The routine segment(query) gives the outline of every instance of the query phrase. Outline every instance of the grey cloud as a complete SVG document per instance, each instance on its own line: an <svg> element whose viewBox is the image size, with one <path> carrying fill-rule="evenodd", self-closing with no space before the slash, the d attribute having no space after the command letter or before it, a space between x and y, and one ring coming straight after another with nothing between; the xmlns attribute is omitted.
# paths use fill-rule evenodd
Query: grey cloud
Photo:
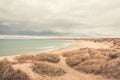
<svg viewBox="0 0 120 80"><path fill-rule="evenodd" d="M50 33L50 35L58 35L75 36L81 36L83 35L88 37L91 36L108 36L108 37L112 35L116 37L120 37L119 33L120 31L120 23L119 25L120 17L120 0L58 0L60 1L56 0L0 0L0 34L4 34L9 33L18 35L19 34L24 35L29 33L29 35L35 34L38 35L38 34L45 35Z"/></svg>

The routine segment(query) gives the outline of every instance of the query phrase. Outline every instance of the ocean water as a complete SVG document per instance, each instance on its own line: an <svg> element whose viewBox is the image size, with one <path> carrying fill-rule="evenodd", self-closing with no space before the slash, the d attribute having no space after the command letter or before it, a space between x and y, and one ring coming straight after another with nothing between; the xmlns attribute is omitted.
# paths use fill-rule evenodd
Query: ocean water
<svg viewBox="0 0 120 80"><path fill-rule="evenodd" d="M59 48L63 47L72 43L72 41L68 40L39 40L35 39L37 40L27 39L1 39L0 42L0 56L7 56L21 54L28 53L32 53L36 52L34 53L46 50L51 50L52 49Z"/></svg>

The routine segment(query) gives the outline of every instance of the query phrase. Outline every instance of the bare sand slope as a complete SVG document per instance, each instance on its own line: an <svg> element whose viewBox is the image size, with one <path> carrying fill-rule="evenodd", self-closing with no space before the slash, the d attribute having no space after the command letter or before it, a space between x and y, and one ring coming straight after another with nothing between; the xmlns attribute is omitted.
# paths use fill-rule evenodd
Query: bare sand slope
<svg viewBox="0 0 120 80"><path fill-rule="evenodd" d="M107 77L103 75L100 75L103 73L98 74L94 73L94 71L90 73L85 71L76 69L76 67L81 66L81 59L83 59L79 56L85 56L83 63L86 59L88 59L89 59L89 56L91 57L90 58L95 59L101 60L101 58L109 61L106 62L108 62L112 61L111 56L110 59L107 53L110 52L115 51L119 52L119 47L118 50L112 50L114 45L113 41L105 42L107 41L98 42L82 40L78 40L73 44L68 46L68 47L51 51L45 52L41 52L40 54L37 54L22 55L10 57L1 58L2 61L6 60L9 62L5 62L11 65L14 70L19 70L18 69L27 74L27 76L22 78L21 78L22 76L17 75L17 78L19 78L19 80L24 80L22 79L28 80L119 80L119 76L118 78L114 78L113 79L114 75L112 75L113 77ZM15 77L11 80L15 80L16 78L15 74L12 74L12 72L6 71L4 69L2 73L4 73L4 71L8 73L10 73L5 76L0 73L1 76L0 77L1 79L0 80L5 80L6 77L8 79L12 77L9 76ZM76 64L71 64L74 66L68 65L70 64L65 61L72 59L72 61L68 61L71 63L75 63ZM93 66L92 70L96 70L96 68L97 68L98 71L99 69L96 67L100 66L97 64L95 68ZM105 52L105 55L107 55L107 58L101 54L101 52ZM119 56L120 57L118 53L117 55L117 60L120 60ZM93 51L92 53L88 53L88 52ZM93 57L94 52L95 54ZM97 52L99 55L96 54ZM42 55L41 55L42 53L44 54ZM86 58L86 54L87 56L87 58ZM4 65L5 67L7 66L5 65ZM2 67L0 67L0 68L4 68ZM120 73L115 73L118 74ZM28 77L30 78L25 78ZM88 56L88 54L90 55ZM92 54L92 58L91 56ZM75 59L73 58L75 57ZM77 58L78 56L78 60ZM87 69L86 67L85 69ZM18 74L17 72L16 74ZM77 62L77 65L76 63Z"/></svg>

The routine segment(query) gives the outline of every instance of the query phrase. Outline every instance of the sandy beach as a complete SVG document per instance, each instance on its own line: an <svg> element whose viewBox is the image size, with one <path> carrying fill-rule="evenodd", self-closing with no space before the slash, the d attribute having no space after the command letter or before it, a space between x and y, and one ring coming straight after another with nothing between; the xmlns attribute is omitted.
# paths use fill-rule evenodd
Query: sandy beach
<svg viewBox="0 0 120 80"><path fill-rule="evenodd" d="M120 39L81 39L79 40L74 40L74 43L64 48L56 49L56 50L40 52L41 53L26 54L13 56L1 57L0 60L0 70L1 68L0 75L0 80L120 80L120 75L119 77L120 71Z"/></svg>

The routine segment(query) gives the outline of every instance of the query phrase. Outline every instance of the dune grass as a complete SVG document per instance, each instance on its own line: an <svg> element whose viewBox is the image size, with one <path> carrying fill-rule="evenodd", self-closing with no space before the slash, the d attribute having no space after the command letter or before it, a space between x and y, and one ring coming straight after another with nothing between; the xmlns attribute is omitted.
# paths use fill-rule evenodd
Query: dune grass
<svg viewBox="0 0 120 80"><path fill-rule="evenodd" d="M16 57L15 59L18 60L19 63L24 63L28 61L44 61L54 63L58 63L60 60L59 56L55 54L52 54L48 53L50 54L42 53L41 54L31 55L21 55Z"/></svg>
<svg viewBox="0 0 120 80"><path fill-rule="evenodd" d="M1 61L0 62L0 80L29 80L31 79L27 76L28 75L20 70L14 70L12 67L11 63L7 60L3 60Z"/></svg>
<svg viewBox="0 0 120 80"><path fill-rule="evenodd" d="M8 73L9 71L13 71L12 66L11 68L11 63L7 60L3 59L5 60L0 61L0 79L2 79L4 74L5 74L6 70Z"/></svg>
<svg viewBox="0 0 120 80"><path fill-rule="evenodd" d="M73 68L79 71L82 71L87 73L91 73L98 74L102 72L103 66L107 61L104 59L89 59L85 61L80 64L79 64Z"/></svg>
<svg viewBox="0 0 120 80"><path fill-rule="evenodd" d="M53 66L48 64L42 63L34 63L34 65L32 67L33 72L35 72L41 75L55 76L60 76L65 74L65 71L61 68Z"/></svg>
<svg viewBox="0 0 120 80"><path fill-rule="evenodd" d="M74 50L66 52L65 52L62 54L64 58L65 57L70 57L76 55L78 55L84 53L88 53L88 48L81 48L83 49Z"/></svg>
<svg viewBox="0 0 120 80"><path fill-rule="evenodd" d="M3 76L2 80L30 80L30 78L25 74L27 73L25 73L20 70L14 70L11 72L5 72L5 74Z"/></svg>
<svg viewBox="0 0 120 80"><path fill-rule="evenodd" d="M86 60L90 58L90 55L88 54L81 54L79 55L75 55L71 57L66 58L66 62L69 66L73 67Z"/></svg>
<svg viewBox="0 0 120 80"><path fill-rule="evenodd" d="M103 74L107 76L108 77L112 77L117 79L120 80L120 57L112 60L111 60L105 64L103 70Z"/></svg>
<svg viewBox="0 0 120 80"><path fill-rule="evenodd" d="M54 63L58 63L60 60L60 59L59 55L55 54L48 53L50 54L38 54L35 56L35 60L40 61L45 61Z"/></svg>
<svg viewBox="0 0 120 80"><path fill-rule="evenodd" d="M84 49L86 48L82 49L79 49L79 53L69 53L69 52L64 54L63 56L67 57L66 58L66 62L68 65L76 70L81 72L82 71L86 73L91 73L95 74L102 75L113 78L118 79L120 79L120 75L119 77L120 73L120 52L118 51L111 50L107 49ZM82 51L84 50L84 52Z"/></svg>

